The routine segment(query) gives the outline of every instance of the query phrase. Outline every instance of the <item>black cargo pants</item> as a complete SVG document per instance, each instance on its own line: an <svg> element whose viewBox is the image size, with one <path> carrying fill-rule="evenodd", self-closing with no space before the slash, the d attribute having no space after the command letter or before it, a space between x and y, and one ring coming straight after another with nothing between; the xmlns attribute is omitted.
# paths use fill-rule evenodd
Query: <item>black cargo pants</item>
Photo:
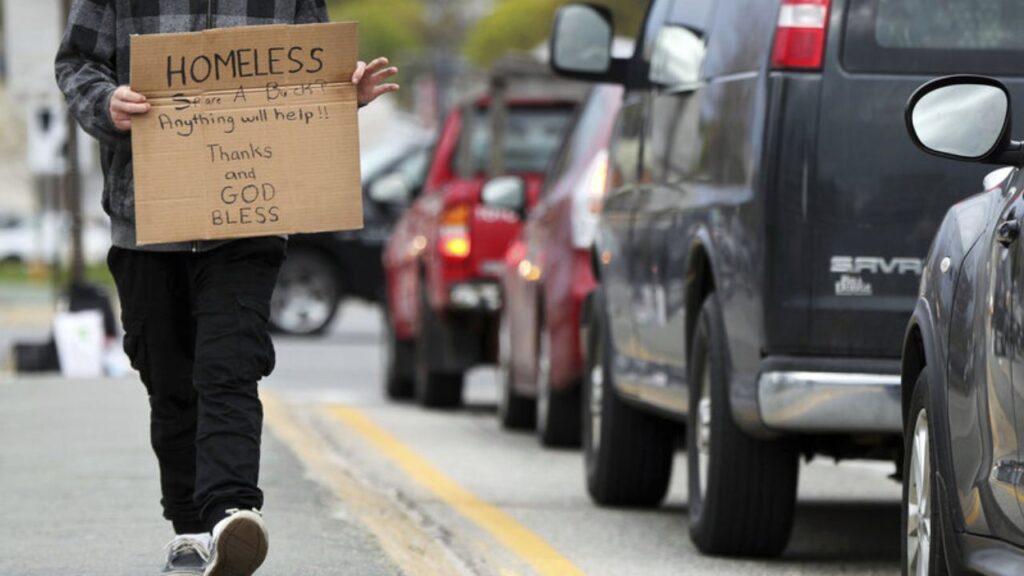
<svg viewBox="0 0 1024 576"><path fill-rule="evenodd" d="M280 238L260 238L233 241L208 252L150 252L112 248L107 259L120 295L125 336L124 347L147 390L151 409L151 442L159 463L164 514L179 534L208 532L231 508L262 508L263 496L258 486L263 409L257 393L257 382L272 371L276 360L267 327L271 297L286 250L286 241Z"/></svg>

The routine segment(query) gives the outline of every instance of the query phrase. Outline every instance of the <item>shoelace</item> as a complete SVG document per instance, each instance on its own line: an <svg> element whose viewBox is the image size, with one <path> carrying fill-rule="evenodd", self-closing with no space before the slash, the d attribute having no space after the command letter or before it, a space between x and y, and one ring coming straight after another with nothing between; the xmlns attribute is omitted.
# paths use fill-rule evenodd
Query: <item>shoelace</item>
<svg viewBox="0 0 1024 576"><path fill-rule="evenodd" d="M165 546L169 558L172 559L191 552L196 554L205 562L209 561L210 554L205 545L197 540L190 538L177 537Z"/></svg>

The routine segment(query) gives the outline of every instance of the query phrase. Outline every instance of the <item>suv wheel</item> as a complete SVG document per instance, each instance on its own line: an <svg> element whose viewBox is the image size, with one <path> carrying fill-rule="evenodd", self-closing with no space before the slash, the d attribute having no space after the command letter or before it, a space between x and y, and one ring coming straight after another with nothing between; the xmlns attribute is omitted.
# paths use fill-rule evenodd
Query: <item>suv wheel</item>
<svg viewBox="0 0 1024 576"><path fill-rule="evenodd" d="M415 346L415 393L417 401L424 407L433 408L451 408L459 406L462 401L464 374L458 372L452 373L441 371L437 366L438 360L442 355L443 328L441 325L442 319L435 314L429 303L425 290L421 287L420 310L420 325Z"/></svg>
<svg viewBox="0 0 1024 576"><path fill-rule="evenodd" d="M729 371L724 332L716 296L712 294L705 300L697 320L690 358L690 432L687 436L690 536L697 548L707 554L738 556L777 556L784 550L790 535L795 507L798 476L798 451L794 442L788 439L763 441L752 438L739 429L732 417L728 394Z"/></svg>
<svg viewBox="0 0 1024 576"><path fill-rule="evenodd" d="M291 335L308 336L320 334L329 326L337 314L341 290L336 267L325 257L309 250L297 250L290 253L281 267L271 302L270 327L275 331Z"/></svg>
<svg viewBox="0 0 1024 576"><path fill-rule="evenodd" d="M524 430L531 429L534 425L535 408L533 400L518 393L515 389L516 376L514 366L511 347L512 343L511 328L508 317L507 306L501 312L499 323L499 376L500 391L498 409L499 422L503 428L513 430Z"/></svg>
<svg viewBox="0 0 1024 576"><path fill-rule="evenodd" d="M934 490L936 469L928 408L930 392L926 375L923 371L916 381L909 413L905 419L902 522L904 536L901 549L903 575L927 574L932 575L947 575L942 543L941 522L936 508L938 492Z"/></svg>
<svg viewBox="0 0 1024 576"><path fill-rule="evenodd" d="M612 354L610 333L604 313L603 294L599 291L593 300L594 310L586 357L584 384L585 413L583 419L583 439L587 485L591 498L597 503L603 505L638 506L651 507L659 505L666 495L670 481L674 450L673 427L667 422L656 418L629 405L619 396L612 380L611 360Z"/></svg>
<svg viewBox="0 0 1024 576"><path fill-rule="evenodd" d="M415 356L414 343L409 340L402 340L398 338L390 319L386 312L387 304L384 304L385 311L383 320L384 346L384 364L383 368L385 391L388 398L394 400L402 400L411 398L414 394L414 364Z"/></svg>
<svg viewBox="0 0 1024 576"><path fill-rule="evenodd" d="M538 437L542 445L549 447L579 447L581 440L581 409L580 386L574 383L562 391L554 391L551 384L551 345L550 334L545 322L541 320L539 324L538 364L536 414Z"/></svg>

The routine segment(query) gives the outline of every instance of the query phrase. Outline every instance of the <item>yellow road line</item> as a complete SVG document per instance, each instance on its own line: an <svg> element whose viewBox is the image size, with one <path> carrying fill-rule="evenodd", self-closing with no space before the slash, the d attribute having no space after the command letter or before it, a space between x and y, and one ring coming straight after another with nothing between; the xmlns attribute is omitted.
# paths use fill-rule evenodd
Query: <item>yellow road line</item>
<svg viewBox="0 0 1024 576"><path fill-rule="evenodd" d="M261 391L264 410L264 420L270 429L323 483L374 536L385 553L406 576L463 576L467 573L454 558L453 554L412 519L409 514L385 495L352 476L343 466L332 460L330 445L319 435L309 432L297 421L283 401L267 391Z"/></svg>
<svg viewBox="0 0 1024 576"><path fill-rule="evenodd" d="M562 555L539 536L528 529L505 512L479 498L448 477L440 470L371 420L356 408L345 406L332 406L329 412L348 427L357 432L396 464L414 481L488 533L510 551L521 558L541 576L583 576L583 571Z"/></svg>

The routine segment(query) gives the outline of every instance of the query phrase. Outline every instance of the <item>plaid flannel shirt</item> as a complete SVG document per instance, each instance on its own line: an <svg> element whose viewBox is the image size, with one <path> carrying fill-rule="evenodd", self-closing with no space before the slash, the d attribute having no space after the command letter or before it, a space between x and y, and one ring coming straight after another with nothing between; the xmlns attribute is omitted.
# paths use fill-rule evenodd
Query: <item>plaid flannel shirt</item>
<svg viewBox="0 0 1024 576"><path fill-rule="evenodd" d="M57 81L67 100L69 110L86 132L100 140L102 165L104 173L103 208L111 218L113 244L123 248L135 249L134 181L130 135L116 129L109 113L110 99L115 89L130 82L130 36L136 34L187 32L219 27L327 22L326 0L74 0L66 29L56 59L55 66ZM216 243L148 245L146 250L169 251L207 249Z"/></svg>

